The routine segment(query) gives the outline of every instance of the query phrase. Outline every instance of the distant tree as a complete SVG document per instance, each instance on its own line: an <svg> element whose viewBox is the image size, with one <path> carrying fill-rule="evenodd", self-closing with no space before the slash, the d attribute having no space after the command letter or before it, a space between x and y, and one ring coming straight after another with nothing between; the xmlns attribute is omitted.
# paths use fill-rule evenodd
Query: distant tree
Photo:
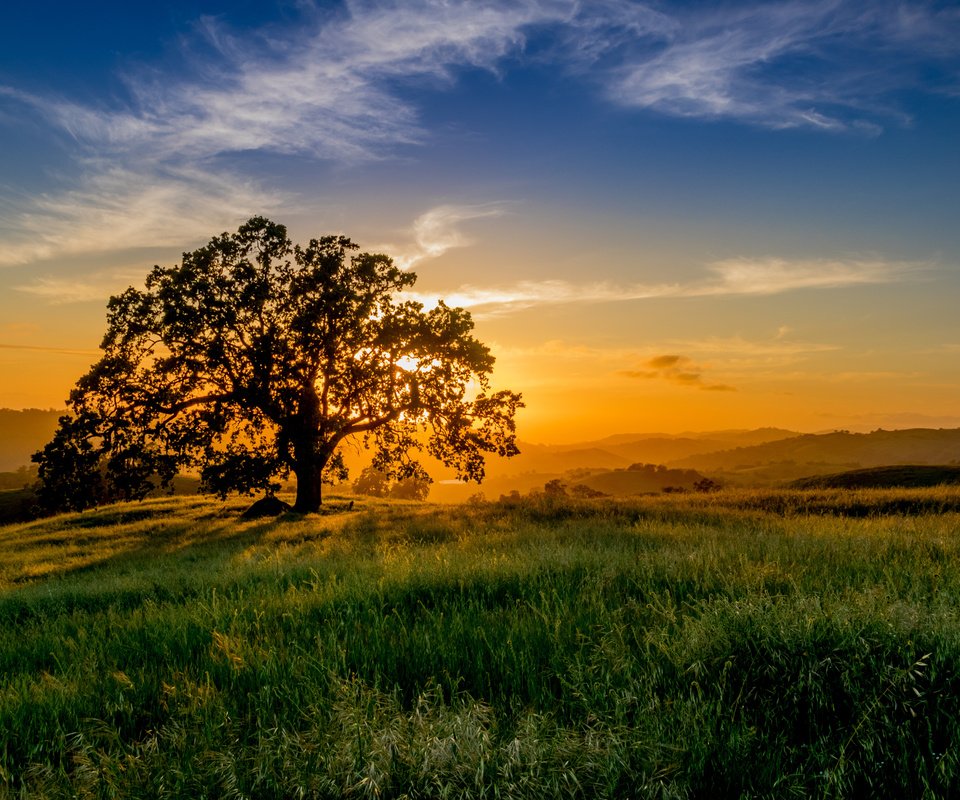
<svg viewBox="0 0 960 800"><path fill-rule="evenodd" d="M627 471L635 471L653 474L657 472L661 467L658 465L646 463L635 463L627 467Z"/></svg>
<svg viewBox="0 0 960 800"><path fill-rule="evenodd" d="M415 500L425 500L429 496L430 488L430 480L416 476L411 476L394 482L391 486L389 492L389 497L396 499Z"/></svg>
<svg viewBox="0 0 960 800"><path fill-rule="evenodd" d="M566 496L566 486L561 479L553 479L545 483L544 488L544 493L549 496Z"/></svg>
<svg viewBox="0 0 960 800"><path fill-rule="evenodd" d="M390 480L388 475L384 472L371 466L364 467L357 479L353 482L352 487L353 493L376 497L387 497L390 487Z"/></svg>
<svg viewBox="0 0 960 800"><path fill-rule="evenodd" d="M39 466L41 502L49 509L81 508L109 500L139 498L157 486L168 486L177 470L199 469L202 489L219 494L277 488L277 481L293 474L297 482L296 511L316 511L321 503L323 482L347 477L339 446L351 436L374 450L373 466L396 479L427 476L416 455L423 447L463 479L482 480L485 454L516 455L514 414L522 404L518 393L489 390L489 376L495 361L486 347L471 335L473 324L468 311L441 303L427 311L419 302L397 300L397 294L415 283L416 275L398 269L388 256L360 252L346 236L326 236L294 248L284 226L256 216L232 234L224 233L194 252L184 254L180 265L150 271L144 291L132 288L110 299L101 359L77 383L53 440L33 458Z"/></svg>
<svg viewBox="0 0 960 800"><path fill-rule="evenodd" d="M397 499L424 500L429 496L431 479L419 476L412 476L393 481L387 473L372 466L367 466L362 471L359 477L353 482L352 489L354 493L377 497L391 497Z"/></svg>
<svg viewBox="0 0 960 800"><path fill-rule="evenodd" d="M721 484L709 478L703 477L695 482L693 485L694 491L704 493L708 493L718 491L722 488Z"/></svg>
<svg viewBox="0 0 960 800"><path fill-rule="evenodd" d="M576 484L570 488L570 494L574 497L589 499L593 499L607 497L611 495L583 484Z"/></svg>

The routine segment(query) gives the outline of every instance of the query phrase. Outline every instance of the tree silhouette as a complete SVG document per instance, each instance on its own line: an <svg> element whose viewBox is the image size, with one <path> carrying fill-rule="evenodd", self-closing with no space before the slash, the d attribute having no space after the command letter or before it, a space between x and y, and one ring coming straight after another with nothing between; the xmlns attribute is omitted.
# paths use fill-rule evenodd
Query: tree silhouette
<svg viewBox="0 0 960 800"><path fill-rule="evenodd" d="M33 458L39 465L41 503L51 509L76 509L111 500L141 498L156 486L167 486L179 469L200 470L202 488L224 497L230 491L274 490L291 472L297 480L296 510L309 513L320 508L323 482L347 477L339 447L350 436L373 449L373 466L394 478L429 478L416 457L423 447L463 479L482 480L485 454L516 455L514 413L522 404L519 393L489 390L489 378L495 358L473 335L469 312L440 303L431 310L395 295L415 283L416 275L398 269L388 256L361 252L344 236L326 236L294 248L284 226L256 216L232 234L223 233L170 268L153 267L143 292L132 287L110 299L101 359L77 382L53 440Z"/></svg>
<svg viewBox="0 0 960 800"><path fill-rule="evenodd" d="M391 481L389 475L371 466L362 469L360 476L352 483L352 490L356 493L380 498L387 497L411 500L424 500L428 497L430 489L429 481L421 477L413 476L396 481Z"/></svg>

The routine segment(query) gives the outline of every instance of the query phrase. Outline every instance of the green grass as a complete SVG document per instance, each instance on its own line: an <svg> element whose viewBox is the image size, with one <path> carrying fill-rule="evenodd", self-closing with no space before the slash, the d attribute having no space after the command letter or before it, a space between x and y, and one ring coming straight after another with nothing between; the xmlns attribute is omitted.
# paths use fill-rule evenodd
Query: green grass
<svg viewBox="0 0 960 800"><path fill-rule="evenodd" d="M612 501L534 500L455 507L364 501L350 511L335 497L324 515L242 523L239 504L170 497L0 528L0 796L19 797L832 797L951 797L960 783L960 491L735 493Z"/></svg>
<svg viewBox="0 0 960 800"><path fill-rule="evenodd" d="M960 466L948 465L895 465L852 470L835 474L811 476L793 481L790 486L800 489L834 488L841 489L904 487L913 488L960 484Z"/></svg>

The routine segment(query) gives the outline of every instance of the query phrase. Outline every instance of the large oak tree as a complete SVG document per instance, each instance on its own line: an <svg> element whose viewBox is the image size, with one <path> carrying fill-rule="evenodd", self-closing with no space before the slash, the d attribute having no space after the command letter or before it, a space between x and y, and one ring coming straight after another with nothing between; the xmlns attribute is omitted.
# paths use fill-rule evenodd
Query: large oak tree
<svg viewBox="0 0 960 800"><path fill-rule="evenodd" d="M514 416L521 396L509 391L491 392L488 381L495 359L473 335L469 312L440 303L430 311L399 294L417 279L384 255L361 253L347 237L329 235L294 248L284 226L256 216L232 234L222 234L194 252L184 254L180 265L151 270L143 291L132 288L110 299L101 359L77 383L54 439L33 458L39 463L41 503L52 509L78 509L109 500L140 498L157 486L168 485L178 470L199 471L204 489L220 494L269 489L292 473L297 479L296 511L311 512L320 508L323 481L346 477L340 446L351 436L373 449L373 466L397 478L426 476L416 454L424 448L464 479L482 480L485 454L516 455Z"/></svg>

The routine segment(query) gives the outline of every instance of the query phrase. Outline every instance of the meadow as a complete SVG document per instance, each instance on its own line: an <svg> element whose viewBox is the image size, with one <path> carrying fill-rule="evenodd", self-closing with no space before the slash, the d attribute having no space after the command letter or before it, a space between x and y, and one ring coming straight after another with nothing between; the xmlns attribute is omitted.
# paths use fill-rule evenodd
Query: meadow
<svg viewBox="0 0 960 800"><path fill-rule="evenodd" d="M331 497L321 514L247 522L238 517L247 502L166 497L0 528L0 797L191 798L914 797L954 797L960 781L960 489L722 492L655 496L619 501L545 497L456 507Z"/></svg>

